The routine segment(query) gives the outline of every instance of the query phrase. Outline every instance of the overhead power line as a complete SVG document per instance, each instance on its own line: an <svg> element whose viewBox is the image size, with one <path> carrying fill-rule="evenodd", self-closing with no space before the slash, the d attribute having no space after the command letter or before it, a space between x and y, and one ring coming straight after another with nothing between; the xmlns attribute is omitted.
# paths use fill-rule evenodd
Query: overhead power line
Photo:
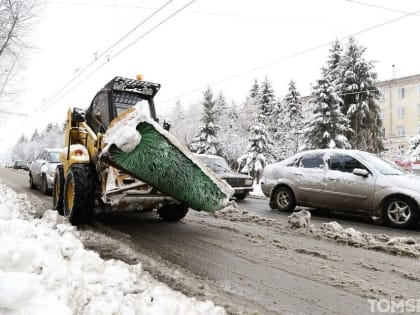
<svg viewBox="0 0 420 315"><path fill-rule="evenodd" d="M371 4L354 0L343 0L352 3L369 7L384 10L394 12L402 14L410 14L410 12L397 9L390 8L378 5ZM413 14L416 15L418 14Z"/></svg>
<svg viewBox="0 0 420 315"><path fill-rule="evenodd" d="M95 69L86 76L80 81L74 85L65 92L57 99L48 103L48 106L44 106L44 110L50 107L55 104L85 81L104 66L110 62L110 61L118 56L133 45L146 36L151 33L159 27L181 12L183 10L198 0L191 0L180 8L168 16L160 22L138 37L132 41L127 45L116 53L112 55ZM42 111L32 115L36 118Z"/></svg>
<svg viewBox="0 0 420 315"><path fill-rule="evenodd" d="M23 116L28 116L27 114L21 113L13 112L2 110L0 110L0 114L14 115Z"/></svg>
<svg viewBox="0 0 420 315"><path fill-rule="evenodd" d="M50 103L61 93L66 89L68 89L68 86L78 78L85 72L95 63L101 58L118 45L125 39L152 18L158 13L163 10L166 6L170 4L174 0L169 0L163 5L157 9L149 15L128 32L121 37L115 42L98 55L89 63L85 66L59 89L50 97L46 101L43 105L36 110L32 115L37 115L43 111L45 107L46 109Z"/></svg>
<svg viewBox="0 0 420 315"><path fill-rule="evenodd" d="M167 99L160 101L164 103L176 100L185 96L202 90L210 86L213 86L222 83L230 81L248 74L262 69L288 60L296 57L319 49L331 45L335 41L331 41L312 47L290 55L283 57L284 58L274 60L261 65L236 74L214 82L205 85L200 87ZM346 39L350 37L360 35L369 31L394 23L407 17L417 15L420 11L420 9L412 12L407 13L402 16L371 26L354 33L341 37L340 40Z"/></svg>
<svg viewBox="0 0 420 315"><path fill-rule="evenodd" d="M280 21L292 23L309 24L314 24L333 25L337 26L337 24L334 24L323 21L297 20L280 17L272 16L263 16L247 15L230 13L218 12L194 11L190 10L186 10L182 13L189 14L200 15L217 16L229 18L249 19L271 21ZM142 9L149 10L152 8L143 6L135 5L113 4L90 3L86 3L65 1L48 1L48 3L53 4L80 6L104 7L107 8L121 8L125 9L129 8L134 9Z"/></svg>

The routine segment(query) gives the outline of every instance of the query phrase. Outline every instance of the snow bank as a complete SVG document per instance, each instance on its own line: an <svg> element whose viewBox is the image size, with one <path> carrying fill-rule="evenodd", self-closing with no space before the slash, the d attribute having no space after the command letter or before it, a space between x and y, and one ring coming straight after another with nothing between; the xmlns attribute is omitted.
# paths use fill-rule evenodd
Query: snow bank
<svg viewBox="0 0 420 315"><path fill-rule="evenodd" d="M254 223L263 226L276 228L283 231L288 228L301 234L313 236L317 239L327 239L335 241L341 244L368 249L369 250L376 250L395 255L420 258L420 239L416 239L412 237L394 237L392 238L385 234L374 234L362 232L352 228L343 228L338 222L332 222L324 223L320 226L316 226L310 222L310 213L305 210L293 213L289 216L287 224L281 221L263 217L251 211L237 209L236 203L231 202L229 206L219 211L214 212L212 215L217 218L233 221Z"/></svg>
<svg viewBox="0 0 420 315"><path fill-rule="evenodd" d="M186 296L153 279L148 273L143 271L141 264L129 265L117 260L102 260L97 253L84 249L76 229L68 224L59 224L56 212L48 209L40 219L28 219L25 213L32 208L24 195L17 195L0 182L0 314L42 314L46 315L89 314L225 314L224 309L214 305L211 301L202 302Z"/></svg>

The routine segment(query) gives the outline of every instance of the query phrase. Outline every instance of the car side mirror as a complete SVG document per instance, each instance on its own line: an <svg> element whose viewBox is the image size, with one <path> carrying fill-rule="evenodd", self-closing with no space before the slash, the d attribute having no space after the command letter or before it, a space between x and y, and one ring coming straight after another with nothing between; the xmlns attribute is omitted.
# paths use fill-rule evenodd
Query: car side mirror
<svg viewBox="0 0 420 315"><path fill-rule="evenodd" d="M369 173L366 169L355 168L352 173L355 175L359 176L366 177L370 174Z"/></svg>

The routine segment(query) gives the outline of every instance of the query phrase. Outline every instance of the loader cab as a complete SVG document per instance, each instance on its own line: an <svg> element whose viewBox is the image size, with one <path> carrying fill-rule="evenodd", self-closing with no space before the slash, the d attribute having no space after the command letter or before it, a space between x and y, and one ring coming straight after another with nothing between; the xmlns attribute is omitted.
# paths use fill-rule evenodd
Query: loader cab
<svg viewBox="0 0 420 315"><path fill-rule="evenodd" d="M95 133L105 133L111 121L118 116L124 111L129 108L137 105L140 110L144 112L144 114L149 115L153 120L158 121L154 105L153 99L160 88L159 84L143 81L124 78L120 77L116 77L104 86L105 87L98 92L86 112L86 121Z"/></svg>

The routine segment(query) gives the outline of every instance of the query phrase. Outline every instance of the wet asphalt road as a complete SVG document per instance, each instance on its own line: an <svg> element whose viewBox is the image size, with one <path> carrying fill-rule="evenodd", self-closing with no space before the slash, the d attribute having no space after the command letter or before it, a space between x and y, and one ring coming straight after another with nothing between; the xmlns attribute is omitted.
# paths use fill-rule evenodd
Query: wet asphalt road
<svg viewBox="0 0 420 315"><path fill-rule="evenodd" d="M105 214L97 216L97 224L87 229L124 241L131 249L151 258L151 262L144 264L144 269L174 288L201 299L210 299L223 306L232 314L360 314L369 312L368 298L379 298L387 296L402 296L408 298L418 298L419 279L415 277L410 280L402 275L419 275L420 269L416 260L332 243L297 234L286 229L282 230L249 223L233 222L215 218L204 213L192 211L179 223L164 223L151 213L141 214L130 212ZM406 231L371 225L366 218L333 213L313 215L314 224L335 220L346 227L351 226L364 232L420 237L419 230ZM38 191L30 190L27 182L28 172L0 169L0 179L17 192L28 194L30 199L40 201L48 208L52 199ZM239 207L286 223L288 214L269 209L267 200L250 199L238 203ZM116 249L114 255L124 260L124 255ZM168 267L166 274L161 269L162 264ZM101 254L101 243L97 247ZM106 255L113 257L112 251Z"/></svg>

